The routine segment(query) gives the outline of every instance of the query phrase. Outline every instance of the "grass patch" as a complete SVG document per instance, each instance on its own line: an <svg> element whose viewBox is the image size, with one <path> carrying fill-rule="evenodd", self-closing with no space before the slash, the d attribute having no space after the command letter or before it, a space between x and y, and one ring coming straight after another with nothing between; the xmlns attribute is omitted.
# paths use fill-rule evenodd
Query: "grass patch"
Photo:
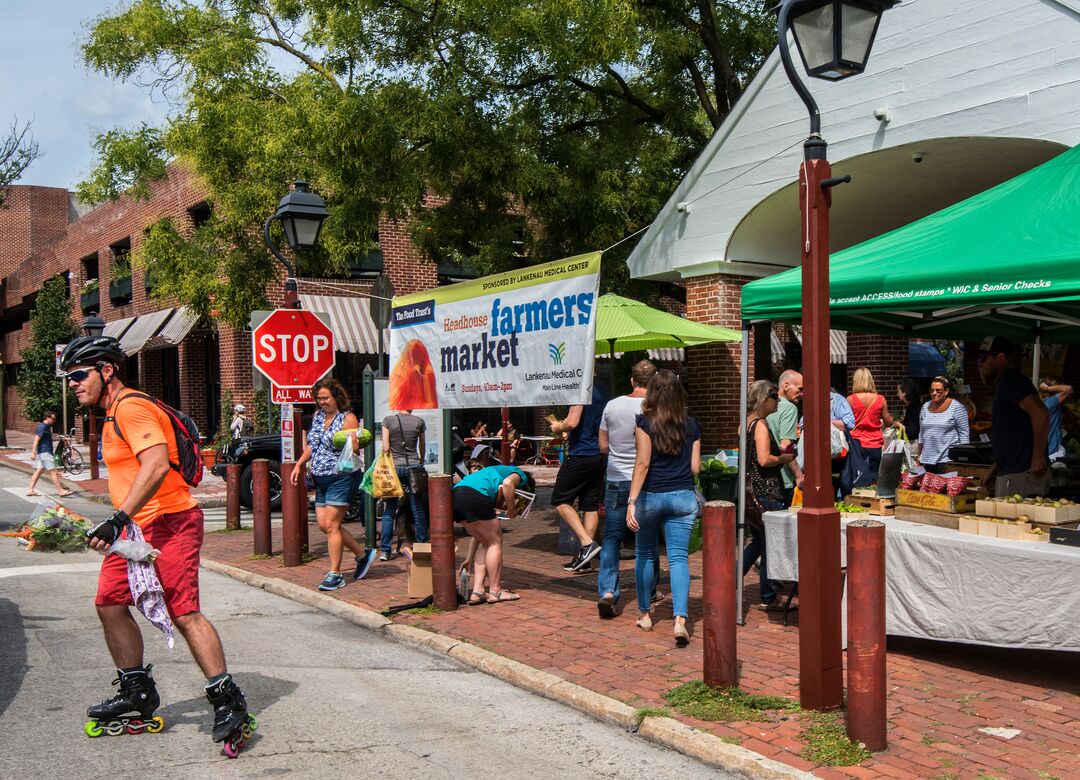
<svg viewBox="0 0 1080 780"><path fill-rule="evenodd" d="M730 736L721 736L721 741L727 744L737 745L741 745L742 739L738 737Z"/></svg>
<svg viewBox="0 0 1080 780"><path fill-rule="evenodd" d="M814 724L802 732L800 738L807 743L800 755L805 759L819 765L834 766L849 766L857 764L873 756L861 743L853 743L847 736L843 721L833 713L813 715Z"/></svg>
<svg viewBox="0 0 1080 780"><path fill-rule="evenodd" d="M682 714L702 720L718 722L745 721L769 721L767 712L777 710L792 712L800 710L797 702L787 698L748 695L737 688L711 688L701 681L692 681L669 691L662 696L673 708Z"/></svg>
<svg viewBox="0 0 1080 780"><path fill-rule="evenodd" d="M269 554L253 554L255 555L248 556L247 560L252 561L265 560L269 560L273 558L273 556Z"/></svg>
<svg viewBox="0 0 1080 780"><path fill-rule="evenodd" d="M922 738L922 743L929 746L934 744L937 742L944 741L926 733Z"/></svg>
<svg viewBox="0 0 1080 780"><path fill-rule="evenodd" d="M634 713L634 718L636 723L640 725L646 717L671 717L671 712L665 708L649 707L644 707L637 709Z"/></svg>
<svg viewBox="0 0 1080 780"><path fill-rule="evenodd" d="M433 605L406 610L402 614L428 616L441 614L441 610Z"/></svg>
<svg viewBox="0 0 1080 780"><path fill-rule="evenodd" d="M1032 770L1035 775L1045 780L1062 780L1057 776L1053 775L1048 772L1041 770L1036 769Z"/></svg>

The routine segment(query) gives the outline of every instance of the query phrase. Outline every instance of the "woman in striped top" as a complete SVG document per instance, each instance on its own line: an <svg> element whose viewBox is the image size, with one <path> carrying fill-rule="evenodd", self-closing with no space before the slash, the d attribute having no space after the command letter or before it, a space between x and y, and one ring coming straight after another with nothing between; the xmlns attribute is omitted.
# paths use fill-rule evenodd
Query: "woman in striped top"
<svg viewBox="0 0 1080 780"><path fill-rule="evenodd" d="M930 385L931 400L923 406L920 415L920 461L927 471L933 473L945 473L948 469L949 449L956 444L967 444L970 439L969 421L966 408L957 399L950 397L951 385L947 378L940 376L933 378Z"/></svg>

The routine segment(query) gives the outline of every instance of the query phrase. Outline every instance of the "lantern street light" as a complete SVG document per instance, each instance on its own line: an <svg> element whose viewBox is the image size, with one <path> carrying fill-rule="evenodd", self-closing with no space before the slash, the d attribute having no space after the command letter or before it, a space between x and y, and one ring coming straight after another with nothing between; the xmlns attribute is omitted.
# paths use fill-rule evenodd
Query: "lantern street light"
<svg viewBox="0 0 1080 780"><path fill-rule="evenodd" d="M88 438L90 469L90 479L99 479L98 444L98 437L94 407L90 407L88 421ZM82 329L86 336L93 337L102 335L106 325L105 321L95 312L90 312L84 320L82 325Z"/></svg>
<svg viewBox="0 0 1080 780"><path fill-rule="evenodd" d="M800 617L800 700L804 707L822 710L841 707L843 698L841 620L840 518L831 484L829 370L829 211L832 186L851 180L849 176L833 178L826 156L827 146L820 133L820 109L796 72L788 44L789 32L793 35L808 76L837 81L864 71L882 13L899 0L783 0L778 10L777 33L779 51L786 74L810 113L810 134L804 144L804 161L800 168L799 186L802 239L801 249L803 312L804 410L804 503L798 513Z"/></svg>
<svg viewBox="0 0 1080 780"><path fill-rule="evenodd" d="M316 194L309 192L306 181L298 180L294 183L294 189L282 198L275 213L267 219L264 225L264 240L268 250L286 267L287 277L285 283L285 308L298 308L297 284L293 266L281 252L271 238L270 227L274 219L281 222L289 246L294 250L310 249L316 244L322 224L329 214L323 199Z"/></svg>

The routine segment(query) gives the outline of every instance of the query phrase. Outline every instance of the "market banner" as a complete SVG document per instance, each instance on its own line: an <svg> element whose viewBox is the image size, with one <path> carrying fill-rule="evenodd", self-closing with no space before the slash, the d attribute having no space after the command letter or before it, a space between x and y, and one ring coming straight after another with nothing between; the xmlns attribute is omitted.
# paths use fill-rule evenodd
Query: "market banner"
<svg viewBox="0 0 1080 780"><path fill-rule="evenodd" d="M596 252L394 298L392 305L390 327L390 406L392 410L577 404L590 402L592 391L600 254Z"/></svg>

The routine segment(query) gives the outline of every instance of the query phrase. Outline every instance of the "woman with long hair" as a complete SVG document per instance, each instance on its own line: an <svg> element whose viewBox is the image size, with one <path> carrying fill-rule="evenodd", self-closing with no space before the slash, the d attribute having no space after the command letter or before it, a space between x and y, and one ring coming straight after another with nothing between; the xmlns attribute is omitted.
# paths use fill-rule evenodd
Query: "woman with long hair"
<svg viewBox="0 0 1080 780"><path fill-rule="evenodd" d="M339 473L336 468L343 448L334 448L333 435L344 429L359 429L359 420L351 410L349 395L337 379L326 378L313 385L313 396L318 407L313 417L303 452L289 478L295 486L304 465L311 461L310 471L315 485L315 510L319 528L326 534L331 569L317 588L327 591L343 588L346 583L340 571L344 547L348 547L356 557L355 580L364 576L368 558L362 545L341 524L363 472ZM353 436L346 442L352 441L355 450L359 450L359 441Z"/></svg>
<svg viewBox="0 0 1080 780"><path fill-rule="evenodd" d="M674 637L677 647L689 644L687 625L690 577L688 562L690 536L698 510L693 480L700 470L700 427L695 419L686 414L686 393L676 373L666 369L657 372L649 381L641 413L637 416L635 433L636 457L629 493L626 520L627 526L636 533L635 578L639 616L636 624L644 631L652 630L651 598L656 582L659 531L663 528L670 574L674 617Z"/></svg>
<svg viewBox="0 0 1080 780"><path fill-rule="evenodd" d="M779 399L778 387L773 383L765 379L754 382L749 389L747 397L748 415L746 419L747 443L747 481L748 489L763 511L772 511L784 508L783 489L781 478L781 468L795 458L794 454L781 452L779 444L772 436L766 421L767 416L776 411ZM778 599L773 581L768 578L764 528L751 523L749 527L751 534L751 541L743 551L742 572L744 577L757 559L761 558L759 606L764 609L776 603Z"/></svg>
<svg viewBox="0 0 1080 780"><path fill-rule="evenodd" d="M875 480L879 469L883 444L883 426L894 426L894 420L888 409L886 398L876 391L876 386L871 372L865 366L855 369L852 385L853 392L848 397L856 422L855 427L851 432L852 436L862 447L868 459L870 472Z"/></svg>
<svg viewBox="0 0 1080 780"><path fill-rule="evenodd" d="M970 440L969 416L965 407L958 399L951 397L952 385L947 377L937 376L930 381L930 401L923 405L920 416L919 457L922 464L929 473L943 473L948 471L949 449L956 444L967 444Z"/></svg>
<svg viewBox="0 0 1080 780"><path fill-rule="evenodd" d="M897 395L901 405L902 413L901 423L909 440L914 441L918 439L920 434L920 417L922 406L919 393L918 383L911 377L905 377L897 386Z"/></svg>

